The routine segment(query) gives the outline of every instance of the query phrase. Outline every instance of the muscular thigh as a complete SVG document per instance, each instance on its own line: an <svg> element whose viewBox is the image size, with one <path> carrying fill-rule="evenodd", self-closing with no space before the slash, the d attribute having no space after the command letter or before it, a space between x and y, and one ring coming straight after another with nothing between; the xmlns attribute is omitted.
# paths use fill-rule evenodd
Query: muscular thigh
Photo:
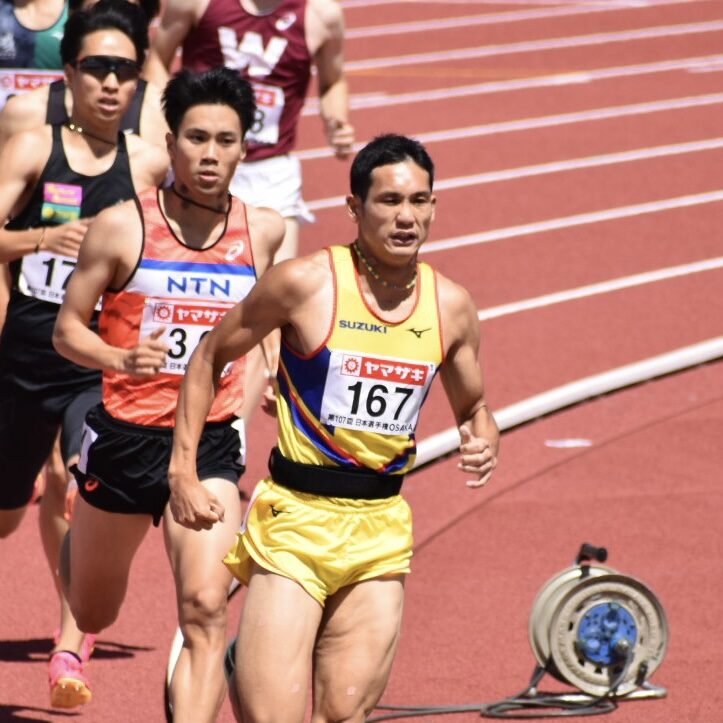
<svg viewBox="0 0 723 723"><path fill-rule="evenodd" d="M343 588L329 599L325 608L314 657L314 716L316 720L362 720L378 701L387 683L398 642L403 607L404 575L369 580Z"/></svg>
<svg viewBox="0 0 723 723"><path fill-rule="evenodd" d="M311 672L313 648L323 608L299 584L285 577L264 570L255 564L250 578L240 625L237 649L236 685L246 717L250 720L273 720L279 723L291 723L303 720Z"/></svg>

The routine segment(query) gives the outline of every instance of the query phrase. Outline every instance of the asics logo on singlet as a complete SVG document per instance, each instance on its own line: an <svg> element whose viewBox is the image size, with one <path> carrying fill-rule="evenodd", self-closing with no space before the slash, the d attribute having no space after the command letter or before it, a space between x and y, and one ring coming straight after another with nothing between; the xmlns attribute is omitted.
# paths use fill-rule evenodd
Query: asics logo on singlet
<svg viewBox="0 0 723 723"><path fill-rule="evenodd" d="M386 325L379 324L341 319L339 322L339 327L343 329L348 329L383 334L387 334L388 328Z"/></svg>
<svg viewBox="0 0 723 723"><path fill-rule="evenodd" d="M284 31L290 27L295 23L297 18L296 14L292 12L289 12L278 18L275 24L276 29L280 31Z"/></svg>

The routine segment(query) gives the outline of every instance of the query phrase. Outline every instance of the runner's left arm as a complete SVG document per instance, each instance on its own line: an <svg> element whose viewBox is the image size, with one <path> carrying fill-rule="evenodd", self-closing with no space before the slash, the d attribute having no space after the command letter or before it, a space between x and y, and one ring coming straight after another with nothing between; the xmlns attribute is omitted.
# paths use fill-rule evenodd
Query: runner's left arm
<svg viewBox="0 0 723 723"><path fill-rule="evenodd" d="M336 2L322 2L318 3L319 17L324 26L326 37L314 57L314 63L317 71L320 112L328 141L338 158L346 158L351 154L354 141L354 130L349 121L349 95L348 86L343 66L344 24L341 8Z"/></svg>
<svg viewBox="0 0 723 723"><path fill-rule="evenodd" d="M499 431L493 416L489 410L485 398L483 377L479 361L480 333L476 309L469 294L461 287L445 279L440 279L440 305L444 338L450 341L440 372L441 378L460 431L460 469L475 476L466 483L470 487L480 487L488 482L496 465L499 443Z"/></svg>

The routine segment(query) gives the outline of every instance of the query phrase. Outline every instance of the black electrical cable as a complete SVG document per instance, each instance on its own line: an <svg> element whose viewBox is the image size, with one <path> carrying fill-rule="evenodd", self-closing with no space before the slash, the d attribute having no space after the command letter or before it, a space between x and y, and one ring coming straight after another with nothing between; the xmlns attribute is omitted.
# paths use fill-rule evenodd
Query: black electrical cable
<svg viewBox="0 0 723 723"><path fill-rule="evenodd" d="M536 687L548 668L537 665L526 689L515 695L490 703L464 705L415 707L411 706L377 706L375 710L390 712L367 719L365 723L376 723L382 721L437 715L454 714L466 712L479 712L482 717L498 719L521 719L593 716L610 713L617 709L618 705L615 693L619 685L625 680L634 656L633 651L627 640L618 650L625 653L625 662L620 672L613 680L607 691L602 696L595 696L578 693L575 700L570 699L570 693L551 693L537 692Z"/></svg>

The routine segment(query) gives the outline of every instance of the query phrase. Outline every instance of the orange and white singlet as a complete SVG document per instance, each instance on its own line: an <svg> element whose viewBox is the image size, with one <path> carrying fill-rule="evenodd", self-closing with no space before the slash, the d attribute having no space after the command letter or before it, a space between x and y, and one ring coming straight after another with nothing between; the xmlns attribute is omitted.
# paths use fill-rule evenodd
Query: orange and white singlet
<svg viewBox="0 0 723 723"><path fill-rule="evenodd" d="M282 343L278 378L280 391L278 402L279 452L293 462L346 469L366 469L385 474L403 474L411 468L416 454L415 431L420 409L443 357L443 346L438 307L435 271L425 263L418 263L417 302L406 319L392 323L379 318L367 305L361 292L350 246L335 246L328 249L335 285L334 315L328 337L319 349L306 357Z"/></svg>
<svg viewBox="0 0 723 723"><path fill-rule="evenodd" d="M135 424L151 426L173 426L178 393L190 356L204 335L220 322L226 312L247 295L256 281L256 276L244 203L231 196L226 228L220 239L211 246L203 249L192 249L181 243L171 230L158 204L158 189L152 188L138 195L144 229L141 257L132 276L122 290L105 292L99 323L99 332L102 339L112 346L131 348L155 330L164 329L161 338L169 348L165 365L159 374L149 379L138 379L122 373L103 371L103 403L107 412L115 418ZM216 397L207 421L222 421L232 416L242 404L244 359L236 361L224 370Z"/></svg>

